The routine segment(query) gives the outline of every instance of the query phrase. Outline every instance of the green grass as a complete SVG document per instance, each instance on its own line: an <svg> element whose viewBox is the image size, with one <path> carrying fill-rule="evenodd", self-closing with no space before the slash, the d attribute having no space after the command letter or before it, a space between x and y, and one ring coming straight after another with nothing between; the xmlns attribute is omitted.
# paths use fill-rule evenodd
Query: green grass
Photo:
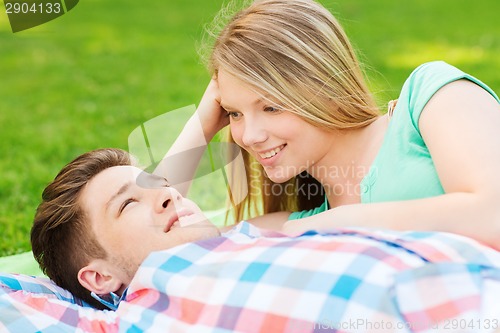
<svg viewBox="0 0 500 333"><path fill-rule="evenodd" d="M223 0L176 0L148 2L125 0L84 0L67 14L42 26L15 34L10 31L5 10L0 8L0 256L29 250L29 229L42 190L63 165L80 153L99 147L127 147L127 138L131 131L142 123L165 112L198 102L209 79L208 73L200 62L195 46L200 42L204 25L210 22L222 4ZM500 1L483 0L480 4L463 0L418 0L413 1L373 0L324 0L324 4L335 13L346 29L366 66L371 85L381 105L397 97L399 89L410 72L422 62L439 59L447 61L480 78L500 93L500 25L497 17L500 10ZM208 198L205 205L211 206Z"/></svg>

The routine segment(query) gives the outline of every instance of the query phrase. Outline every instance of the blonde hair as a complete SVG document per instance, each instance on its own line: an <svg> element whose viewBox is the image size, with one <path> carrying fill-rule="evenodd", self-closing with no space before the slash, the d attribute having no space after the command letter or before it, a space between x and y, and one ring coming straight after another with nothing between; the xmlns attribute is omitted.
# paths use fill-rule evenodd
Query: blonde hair
<svg viewBox="0 0 500 333"><path fill-rule="evenodd" d="M209 69L216 75L221 69L259 91L269 95L274 102L279 101L280 106L294 113L310 124L326 130L345 130L362 128L373 122L380 114L375 101L367 86L357 57L343 29L331 13L317 2L310 0L265 0L255 2L235 15L219 34L214 44L209 61ZM285 184L273 184L265 175L262 168L251 167L253 159L245 152L245 158L247 169L247 180L261 178L260 188L250 192L245 202L236 209L236 218L241 219L245 210L249 213L266 213L281 210L311 209L308 198L293 198L282 191L278 195L264 194L265 186L285 186L291 182L297 185L297 179L292 179ZM252 208L252 202L263 201L263 210L259 212ZM313 202L313 208L323 201L319 195ZM305 175L308 183L316 181Z"/></svg>

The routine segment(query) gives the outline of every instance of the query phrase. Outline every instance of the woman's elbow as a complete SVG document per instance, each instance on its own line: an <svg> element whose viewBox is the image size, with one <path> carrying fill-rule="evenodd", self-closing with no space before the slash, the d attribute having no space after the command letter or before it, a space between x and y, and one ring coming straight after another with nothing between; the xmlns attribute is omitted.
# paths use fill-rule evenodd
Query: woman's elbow
<svg viewBox="0 0 500 333"><path fill-rule="evenodd" d="M499 251L500 251L500 192L498 195L492 196L496 199L489 198L488 202L488 206L486 208L485 220L482 228L482 232L484 236L484 242L489 246Z"/></svg>

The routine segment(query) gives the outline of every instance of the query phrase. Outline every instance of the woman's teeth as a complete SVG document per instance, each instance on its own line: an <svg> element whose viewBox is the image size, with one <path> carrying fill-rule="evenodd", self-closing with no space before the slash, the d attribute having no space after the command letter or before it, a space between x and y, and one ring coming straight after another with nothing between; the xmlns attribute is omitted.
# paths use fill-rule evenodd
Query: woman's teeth
<svg viewBox="0 0 500 333"><path fill-rule="evenodd" d="M270 158L274 156L285 147L283 146L285 145L278 147L272 150L262 154L259 154L260 157L266 159Z"/></svg>

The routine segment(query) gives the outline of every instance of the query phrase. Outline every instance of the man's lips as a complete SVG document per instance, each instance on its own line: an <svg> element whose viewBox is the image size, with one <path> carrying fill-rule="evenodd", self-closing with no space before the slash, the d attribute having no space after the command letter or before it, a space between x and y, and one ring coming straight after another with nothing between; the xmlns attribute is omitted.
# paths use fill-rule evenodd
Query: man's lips
<svg viewBox="0 0 500 333"><path fill-rule="evenodd" d="M179 221L179 219L185 216L188 216L193 214L194 213L190 210L185 208L182 208L172 214L167 223L164 230L165 233L169 231L170 231L174 224Z"/></svg>

